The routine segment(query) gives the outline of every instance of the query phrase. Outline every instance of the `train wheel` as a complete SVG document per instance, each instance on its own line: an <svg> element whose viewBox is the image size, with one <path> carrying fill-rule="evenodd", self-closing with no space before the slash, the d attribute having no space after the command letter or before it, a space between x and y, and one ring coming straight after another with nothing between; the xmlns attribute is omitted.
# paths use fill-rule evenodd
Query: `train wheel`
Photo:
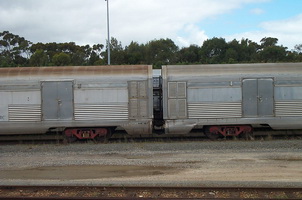
<svg viewBox="0 0 302 200"><path fill-rule="evenodd" d="M210 131L210 127L204 127L204 133L209 139L213 140L217 140L220 136L221 135L217 132L212 132Z"/></svg>
<svg viewBox="0 0 302 200"><path fill-rule="evenodd" d="M96 136L94 139L95 142L98 143L106 143L111 136L112 135L112 131L109 127L107 130L107 134L102 136Z"/></svg>
<svg viewBox="0 0 302 200"><path fill-rule="evenodd" d="M77 139L74 135L70 135L72 136L65 136L64 141L64 143L72 143L78 140Z"/></svg>
<svg viewBox="0 0 302 200"><path fill-rule="evenodd" d="M239 136L245 140L254 140L254 136L252 132L244 132Z"/></svg>

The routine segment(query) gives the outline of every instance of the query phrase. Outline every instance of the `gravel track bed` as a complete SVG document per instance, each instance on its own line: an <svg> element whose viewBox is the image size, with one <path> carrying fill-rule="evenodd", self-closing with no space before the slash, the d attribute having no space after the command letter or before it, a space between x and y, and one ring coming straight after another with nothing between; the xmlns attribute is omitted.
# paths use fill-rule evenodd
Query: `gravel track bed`
<svg viewBox="0 0 302 200"><path fill-rule="evenodd" d="M0 145L0 185L28 184L33 185L44 185L68 184L77 185L85 184L100 185L144 185L148 186L157 185L213 186L221 185L230 186L246 185L251 186L291 186L302 187L302 140L281 140L276 141L230 141L208 142L176 142L166 143L162 142L122 143L98 144L89 143L65 145L58 144L36 145Z"/></svg>

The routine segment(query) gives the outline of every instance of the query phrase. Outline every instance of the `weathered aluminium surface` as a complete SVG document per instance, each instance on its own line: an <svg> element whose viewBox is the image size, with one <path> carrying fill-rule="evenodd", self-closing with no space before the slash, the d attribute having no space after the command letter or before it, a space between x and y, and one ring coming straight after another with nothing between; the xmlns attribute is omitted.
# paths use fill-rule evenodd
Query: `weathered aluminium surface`
<svg viewBox="0 0 302 200"><path fill-rule="evenodd" d="M125 66L85 66L51 67L5 68L0 68L0 134L15 134L44 133L50 130L56 130L61 131L68 127L119 127L123 128L130 134L134 134L138 132L141 134L149 134L152 130L153 107L152 88L152 66L142 65L129 65Z"/></svg>
<svg viewBox="0 0 302 200"><path fill-rule="evenodd" d="M189 65L163 66L162 72L163 78L163 106L164 117L166 124L166 133L188 133L193 127L201 127L209 125L231 125L246 124L254 127L265 126L269 126L275 129L302 129L302 63L284 63L266 64L262 63L260 64L194 65Z"/></svg>

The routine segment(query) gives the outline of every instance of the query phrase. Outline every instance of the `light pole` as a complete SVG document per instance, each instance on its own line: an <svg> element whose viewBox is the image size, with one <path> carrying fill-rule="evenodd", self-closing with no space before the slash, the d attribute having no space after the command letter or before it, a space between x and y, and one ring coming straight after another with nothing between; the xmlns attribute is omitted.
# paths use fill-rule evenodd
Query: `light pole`
<svg viewBox="0 0 302 200"><path fill-rule="evenodd" d="M108 65L110 65L110 33L109 29L110 31L109 26L109 0L104 0L107 1L107 29L108 39L107 43L108 47Z"/></svg>

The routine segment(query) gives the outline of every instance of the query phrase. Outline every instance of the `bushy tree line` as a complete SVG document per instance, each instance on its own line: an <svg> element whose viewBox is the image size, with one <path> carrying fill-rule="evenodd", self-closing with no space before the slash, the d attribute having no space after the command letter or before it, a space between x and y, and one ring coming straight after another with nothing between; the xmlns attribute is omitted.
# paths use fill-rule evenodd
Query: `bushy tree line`
<svg viewBox="0 0 302 200"><path fill-rule="evenodd" d="M223 38L213 38L205 41L201 46L195 45L191 45L188 47L180 48L170 39L165 39L153 40L145 44L140 44L136 42L132 42L127 46L123 47L121 43L116 38L111 38L111 64L151 64L157 67L168 64L207 64L230 63L248 63L271 62L302 62L302 44L296 45L294 50L288 50L288 48L278 44L278 38L265 37L258 43L247 39L227 41ZM107 46L100 44L79 46L73 42L65 43L33 43L20 36L13 34L8 31L0 32L0 67L35 66L42 66L91 65L103 65L107 63Z"/></svg>

